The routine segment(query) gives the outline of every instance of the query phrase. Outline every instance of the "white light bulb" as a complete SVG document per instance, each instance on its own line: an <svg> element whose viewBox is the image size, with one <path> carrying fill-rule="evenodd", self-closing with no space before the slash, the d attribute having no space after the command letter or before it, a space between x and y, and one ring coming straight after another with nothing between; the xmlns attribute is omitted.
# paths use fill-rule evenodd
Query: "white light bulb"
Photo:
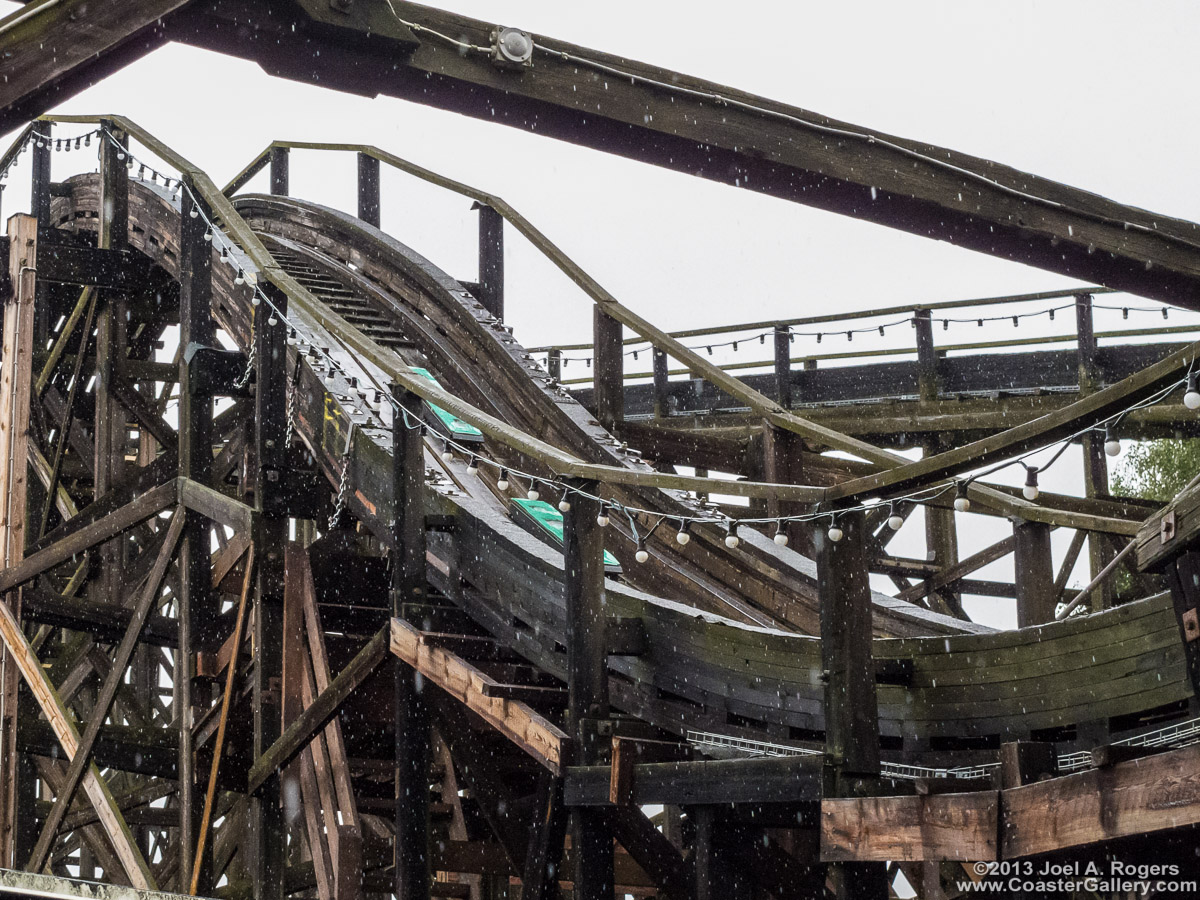
<svg viewBox="0 0 1200 900"><path fill-rule="evenodd" d="M207 231L203 238L205 242L210 242L214 239L211 231Z"/></svg>
<svg viewBox="0 0 1200 900"><path fill-rule="evenodd" d="M234 281L236 285L243 285L245 282L245 277L244 273L240 269L238 273L235 277Z"/></svg>
<svg viewBox="0 0 1200 900"><path fill-rule="evenodd" d="M1028 484L1023 487L1022 492L1025 499L1032 501L1037 499L1040 493L1037 485L1028 485Z"/></svg>
<svg viewBox="0 0 1200 900"><path fill-rule="evenodd" d="M690 540L690 535L686 531L680 530L676 535L676 540L679 545L683 546L688 544Z"/></svg>
<svg viewBox="0 0 1200 900"><path fill-rule="evenodd" d="M506 491L510 485L506 473L502 473L497 483L497 488L501 491Z"/></svg>
<svg viewBox="0 0 1200 900"><path fill-rule="evenodd" d="M558 508L561 512L565 513L571 510L571 503L565 497L558 502Z"/></svg>
<svg viewBox="0 0 1200 900"><path fill-rule="evenodd" d="M609 518L606 514L602 512L596 517L596 522L599 527L607 527L609 524Z"/></svg>
<svg viewBox="0 0 1200 900"><path fill-rule="evenodd" d="M904 521L903 517L895 513L894 513L889 516L887 524L892 530L897 531L904 525Z"/></svg>
<svg viewBox="0 0 1200 900"><path fill-rule="evenodd" d="M448 447L441 453L441 459L447 463L452 462L454 458L453 453Z"/></svg>
<svg viewBox="0 0 1200 900"><path fill-rule="evenodd" d="M1106 440L1104 448L1107 455L1111 457L1115 457L1119 455L1121 451L1121 444L1118 438L1112 437Z"/></svg>
<svg viewBox="0 0 1200 900"><path fill-rule="evenodd" d="M533 501L537 501L540 497L539 491L535 488L530 488L527 493L528 500Z"/></svg>
<svg viewBox="0 0 1200 900"><path fill-rule="evenodd" d="M835 543L843 539L844 533L842 529L835 524L828 529L827 534L829 540Z"/></svg>
<svg viewBox="0 0 1200 900"><path fill-rule="evenodd" d="M740 543L740 538L735 534L730 533L725 538L725 545L730 549L734 549L738 547Z"/></svg>
<svg viewBox="0 0 1200 900"><path fill-rule="evenodd" d="M1185 393L1183 400L1185 407L1190 410L1195 410L1200 409L1200 391L1190 390Z"/></svg>
<svg viewBox="0 0 1200 900"><path fill-rule="evenodd" d="M635 558L638 563L644 563L648 561L649 557L648 552L644 549L639 549L635 554Z"/></svg>
<svg viewBox="0 0 1200 900"><path fill-rule="evenodd" d="M779 531L774 536L774 541L777 545L787 547L789 540L788 535L784 531Z"/></svg>
<svg viewBox="0 0 1200 900"><path fill-rule="evenodd" d="M190 218L194 219L199 217L199 211L193 206L188 214Z"/></svg>
<svg viewBox="0 0 1200 900"><path fill-rule="evenodd" d="M470 476L475 476L478 472L478 466L475 460L473 458L468 464L466 468L466 474Z"/></svg>
<svg viewBox="0 0 1200 900"><path fill-rule="evenodd" d="M959 512L968 512L971 506L971 501L965 496L955 498L954 503L954 509Z"/></svg>

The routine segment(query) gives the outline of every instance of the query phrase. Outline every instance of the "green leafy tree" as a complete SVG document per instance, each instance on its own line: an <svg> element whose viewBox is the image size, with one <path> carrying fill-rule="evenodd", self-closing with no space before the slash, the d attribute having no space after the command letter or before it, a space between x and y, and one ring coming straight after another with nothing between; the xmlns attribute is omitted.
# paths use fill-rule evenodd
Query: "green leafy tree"
<svg viewBox="0 0 1200 900"><path fill-rule="evenodd" d="M1200 439L1164 439L1131 444L1111 477L1111 491L1114 495L1139 497L1168 502L1185 487L1200 470Z"/></svg>

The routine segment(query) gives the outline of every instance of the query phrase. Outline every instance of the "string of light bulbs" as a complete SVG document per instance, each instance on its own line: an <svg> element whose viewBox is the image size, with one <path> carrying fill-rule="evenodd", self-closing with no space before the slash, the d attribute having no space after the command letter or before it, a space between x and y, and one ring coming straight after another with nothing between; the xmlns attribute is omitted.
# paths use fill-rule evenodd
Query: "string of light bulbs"
<svg viewBox="0 0 1200 900"><path fill-rule="evenodd" d="M558 509L565 513L571 509L572 498L584 498L600 504L596 524L607 528L614 512L626 518L635 544L635 559L640 563L649 559L645 541L666 521L677 525L676 544L687 546L693 526L713 525L725 528L725 546L735 550L740 544L738 529L742 526L775 524L774 542L782 547L788 545L787 525L829 521L825 536L834 543L845 536L838 517L854 512L888 509L887 526L897 531L905 522L897 507L910 503L922 505L955 490L954 508L962 513L970 510L968 490L972 481L1013 465L1024 465L1029 476L1023 494L1032 501L1038 496L1037 473L1050 467L1074 440L1105 425L1106 437L1113 434L1110 427L1130 412L1156 404L1182 385L1188 386L1183 401L1188 410L1200 409L1200 374L1195 371L1196 360L1194 356L1184 377L1098 423L967 478L949 480L892 498L785 516L735 518L719 514L670 513L633 506L588 492L560 478L535 475L489 457L448 437L440 438L443 444L442 460L453 461L455 450L467 458L466 474L474 476L482 464L497 469L496 488L505 493L517 478L528 482L527 499L539 501L543 487L559 494ZM191 199L190 216L205 218L205 241L220 247L219 260L237 268L236 284L251 284L253 307L265 303L270 311L268 325L284 324L290 336L297 339L297 348L319 355L350 384L357 381L342 364L317 343L304 338L299 328L246 273L231 251L246 252L230 241L205 212L191 185L179 178L170 178L176 185L173 201L185 190ZM378 406L386 399L401 418L403 427L428 433L428 428L387 391L375 391ZM134 155L105 129L99 130L115 144L128 169L138 165L154 170ZM1060 446L1052 459L1039 469L1024 461L1054 446ZM245 380L253 369L255 343L252 330ZM641 517L657 519L639 532L637 521ZM357 365L366 371L356 353L351 348L343 347ZM352 428L343 459L350 455L354 433ZM1115 456L1110 442L1106 439L1106 451ZM363 412L358 402L349 396L348 400Z"/></svg>
<svg viewBox="0 0 1200 900"><path fill-rule="evenodd" d="M1067 309L1074 309L1077 304L1069 303L1022 313L963 318L953 317L933 317L930 322L940 322L944 330L949 330L950 325L976 324L978 328L995 322L1010 321L1018 328L1022 320L1044 316L1053 322L1057 313ZM915 329L918 319L914 315L875 326L848 329L813 331L799 331L790 326L778 326L786 331L790 343L795 343L796 338L814 338L818 345L827 337L845 336L848 342L853 340L853 335L876 333L885 337L887 330L907 324ZM757 342L762 345L777 332L773 328L730 340L685 346L693 352L705 351L711 357L714 350L730 348L737 353L741 344ZM1093 310L1120 311L1124 320L1128 320L1130 313L1156 313L1168 321L1171 309L1177 312L1193 312L1167 303L1158 308L1092 303ZM623 356L638 360L641 353L654 351L651 340L636 341L636 348L624 351ZM595 356L559 356L555 357L565 366L571 362L584 362L590 368ZM552 351L545 351L548 365Z"/></svg>

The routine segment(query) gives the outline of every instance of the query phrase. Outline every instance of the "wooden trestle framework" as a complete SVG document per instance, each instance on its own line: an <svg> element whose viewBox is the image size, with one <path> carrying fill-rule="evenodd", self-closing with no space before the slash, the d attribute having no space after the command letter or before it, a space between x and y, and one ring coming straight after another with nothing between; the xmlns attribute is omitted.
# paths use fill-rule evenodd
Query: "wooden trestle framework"
<svg viewBox="0 0 1200 900"><path fill-rule="evenodd" d="M505 201L366 145L274 143L223 190L176 152L127 119L36 118L0 162L3 171L27 149L33 172L30 213L8 218L0 379L0 866L222 898L609 899L616 893L676 900L882 898L904 878L925 899L958 896L983 862L1153 860L1200 878L1200 621L1200 487L1166 505L1110 496L1103 441L1092 429L1127 409L1114 428L1125 437L1194 436L1198 422L1180 398L1199 346L1177 341L1186 326L1097 334L1092 300L1116 288L1194 309L1200 254L1183 222L1147 231L1143 213L1038 181L1050 204L972 173L983 161L955 158L981 199L974 213L945 212L925 171L889 181L890 153L922 166L918 145L886 138L867 174L800 141L770 157L737 146L738 117L802 113L737 93L728 129L688 94L709 153L757 175L757 189L847 212L867 177L885 199L862 216L915 231L931 208L952 240L1108 285L945 308L1065 300L1074 310L1070 349L983 346L939 346L934 327L943 305L740 325L725 332L763 331L764 358L742 377L686 345L706 331L669 335L625 307ZM332 5L300 0L309 39L336 54L365 29L364 72L401 47L405 73L381 76L389 91L469 113L504 96L563 136L579 123L559 91L568 66L629 66L636 75L579 141L657 162L692 171L696 149L634 111L667 84L703 84L574 47L540 59L532 77L438 43L448 31L486 47L484 25L401 2ZM980 477L962 484L973 513L1011 519L1012 536L960 558L953 491L925 495L927 559L890 555L891 518L912 513L912 494L1064 439L1082 446L1086 497L1043 491L1034 501ZM167 36L219 45L220 3L130 3L60 60L33 59L2 107L6 120L40 110L48 83L65 88ZM479 212L479 275L459 282L379 229L384 165L470 198ZM504 240L524 237L595 301L592 345L524 349L505 327ZM829 356L794 357L793 328L846 330L901 313L915 338L906 358L826 367ZM290 152L353 152L359 177L356 216L289 197ZM539 486L563 510L561 544L515 523L511 498ZM67 0L0 26L0 46L43 24L72 33L92 13ZM998 633L968 621L963 594L1012 598L1021 628ZM63 145L96 147L100 173L53 180L51 157ZM220 45L289 74L285 38ZM1094 583L1075 594L1065 584L1086 544ZM1013 582L978 579L982 567L1012 555ZM630 340L649 345L649 369L625 372ZM1053 528L1075 533L1059 569L1049 553ZM575 386L563 352L587 356L592 371ZM473 427L466 445L447 444L450 417ZM270 194L238 193L268 169ZM895 597L872 591L871 574L892 579ZM744 498L747 505L706 503L709 494ZM752 519L732 537L723 517Z"/></svg>

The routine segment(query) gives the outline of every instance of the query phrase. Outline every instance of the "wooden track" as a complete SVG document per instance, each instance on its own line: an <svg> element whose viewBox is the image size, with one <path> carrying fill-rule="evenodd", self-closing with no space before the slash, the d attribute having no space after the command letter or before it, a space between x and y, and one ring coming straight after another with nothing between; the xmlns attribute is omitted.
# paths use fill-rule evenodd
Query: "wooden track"
<svg viewBox="0 0 1200 900"><path fill-rule="evenodd" d="M744 553L718 548L719 532L699 528L685 555L675 547L672 528L652 548L659 561L639 567L630 560L632 547L611 528L609 546L626 564L631 584L608 584L611 613L642 619L649 643L643 656L611 657L612 691L618 708L681 734L690 729L787 741L817 738L823 729L819 641L789 629L811 626L816 605L812 562L758 534L744 534ZM876 594L876 658L912 661L911 687L880 684L880 730L905 759L940 758L962 747L985 748L1035 731L1122 720L1183 703L1189 695L1170 601L1157 596L1102 614L1021 631L993 633ZM429 362L449 390L591 460L629 463L575 401L546 389L516 343L459 286L409 249L345 215L293 200L248 196L238 206L256 230L273 244L406 324L428 315L426 329L405 327L415 359ZM426 452L427 466L442 469L429 512L454 517L454 530L430 534L430 579L493 635L545 671L563 677L562 557L508 521L492 484L469 484L460 461L445 467L434 452ZM374 414L353 410L354 389L308 363L301 365L299 430L332 483L340 478L347 423L357 421L351 458L351 506L370 531L385 544L390 540L389 430ZM161 195L137 184L131 192L132 245L173 272L178 214ZM247 293L234 285L228 267L217 265L214 312L237 341L246 342ZM55 201L55 222L87 228L96 202L95 178L73 179L73 197ZM629 489L620 499L670 512L688 508L682 496ZM738 607L724 602L738 584L752 585L759 602ZM336 351L336 341L322 336L319 323L300 320L301 328Z"/></svg>

